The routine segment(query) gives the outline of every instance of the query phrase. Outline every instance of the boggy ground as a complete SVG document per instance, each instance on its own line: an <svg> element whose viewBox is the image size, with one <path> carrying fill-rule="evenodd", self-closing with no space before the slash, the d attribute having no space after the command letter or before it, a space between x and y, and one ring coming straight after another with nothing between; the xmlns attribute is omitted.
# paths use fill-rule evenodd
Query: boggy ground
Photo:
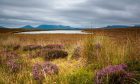
<svg viewBox="0 0 140 84"><path fill-rule="evenodd" d="M139 84L140 82L140 67L139 69L140 63L140 36L138 31L126 31L122 30L122 34L119 29L119 31L110 31L112 30L106 32L106 29L104 32L99 30L94 32L96 30L89 30L95 33L87 35L71 34L48 34L34 35L0 34L0 84L42 84L40 83L47 84Z"/></svg>

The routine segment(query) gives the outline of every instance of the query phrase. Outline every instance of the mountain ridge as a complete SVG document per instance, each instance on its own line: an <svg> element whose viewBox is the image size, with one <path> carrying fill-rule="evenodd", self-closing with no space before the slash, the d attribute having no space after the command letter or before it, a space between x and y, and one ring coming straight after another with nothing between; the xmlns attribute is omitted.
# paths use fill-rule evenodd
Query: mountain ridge
<svg viewBox="0 0 140 84"><path fill-rule="evenodd" d="M47 30L54 29L69 29L73 28L73 27L61 25L40 25L35 28L40 29L49 29Z"/></svg>
<svg viewBox="0 0 140 84"><path fill-rule="evenodd" d="M109 25L104 28L125 28L132 27L134 26L122 25Z"/></svg>
<svg viewBox="0 0 140 84"><path fill-rule="evenodd" d="M26 29L30 28L28 29L34 28L34 27L30 25L26 25L20 28L26 28L24 29L28 28Z"/></svg>

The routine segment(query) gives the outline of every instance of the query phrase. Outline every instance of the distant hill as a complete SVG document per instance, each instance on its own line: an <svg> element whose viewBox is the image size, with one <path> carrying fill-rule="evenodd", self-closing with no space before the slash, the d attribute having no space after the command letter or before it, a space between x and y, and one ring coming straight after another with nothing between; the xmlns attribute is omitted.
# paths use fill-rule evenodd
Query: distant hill
<svg viewBox="0 0 140 84"><path fill-rule="evenodd" d="M29 25L27 25L23 27L20 28L28 29L32 29L35 28L33 29L46 30L77 30L81 28L75 28L70 26L58 25L40 25L36 27L33 27Z"/></svg>
<svg viewBox="0 0 140 84"><path fill-rule="evenodd" d="M30 25L27 25L20 28L30 29L35 28Z"/></svg>
<svg viewBox="0 0 140 84"><path fill-rule="evenodd" d="M71 29L73 28L69 26L57 25L39 25L39 26L35 28L40 29L45 29L49 30L62 29Z"/></svg>
<svg viewBox="0 0 140 84"><path fill-rule="evenodd" d="M81 28L75 28L70 26L58 25L40 25L36 27L34 27L30 25L26 25L24 26L19 28L19 29L22 28L20 29L33 30L77 30ZM4 28L7 29L5 27L0 26L0 28ZM9 28L12 29L14 28Z"/></svg>
<svg viewBox="0 0 140 84"><path fill-rule="evenodd" d="M110 25L104 28L126 28L131 27L133 26L121 25Z"/></svg>
<svg viewBox="0 0 140 84"><path fill-rule="evenodd" d="M136 25L133 27L140 27L140 25Z"/></svg>
<svg viewBox="0 0 140 84"><path fill-rule="evenodd" d="M0 26L0 28L4 28L6 27Z"/></svg>

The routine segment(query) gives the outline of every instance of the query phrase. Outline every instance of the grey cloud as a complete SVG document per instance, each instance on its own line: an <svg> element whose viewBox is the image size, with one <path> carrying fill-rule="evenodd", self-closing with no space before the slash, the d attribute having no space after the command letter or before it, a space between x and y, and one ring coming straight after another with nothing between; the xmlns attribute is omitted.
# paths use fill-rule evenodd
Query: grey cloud
<svg viewBox="0 0 140 84"><path fill-rule="evenodd" d="M136 24L140 24L140 10L139 12L140 4L140 0L9 0L0 0L0 12L1 10L0 17L0 25L9 26L16 26L29 25L50 24L61 24L66 25L77 26L90 25L92 22L94 26L102 26L116 24L129 24L127 25Z"/></svg>

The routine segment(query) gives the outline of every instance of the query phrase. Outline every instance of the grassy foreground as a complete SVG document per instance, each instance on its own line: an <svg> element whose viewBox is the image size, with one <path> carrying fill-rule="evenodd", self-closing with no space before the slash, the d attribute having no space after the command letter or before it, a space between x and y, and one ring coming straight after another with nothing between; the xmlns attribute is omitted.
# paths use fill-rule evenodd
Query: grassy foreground
<svg viewBox="0 0 140 84"><path fill-rule="evenodd" d="M0 84L54 84L140 84L140 51L139 53L140 47L140 38L138 33L134 33L128 32L127 33L115 34L115 35L111 33L109 34L105 32L100 33L96 32L95 34L90 35L65 35L61 34L57 35L56 34L52 35L53 34L31 35L27 35L5 34L0 34ZM45 75L43 79L41 80L36 80L34 77L33 72L33 68L36 63L43 63L47 61L42 54L37 55L36 57L32 57L33 54L36 55L36 52L43 50L39 48L31 50L23 50L24 46L32 45L35 46L39 45L39 46L43 47L50 44L52 45L56 44L65 46L63 50L67 52L68 56L64 58L60 58L51 60L48 61L58 66L58 74L50 75ZM110 81L114 80L113 77L117 77L115 79L119 78L120 76L120 70L122 74L123 73L120 69L115 73L111 73L107 71L106 67L111 66L119 65L122 64L127 65L127 72L130 72L134 74L127 82L120 83L120 80L118 80L111 82ZM5 58L3 54L5 52L13 52L19 55L18 61L21 65L18 71L16 70L11 70L14 69L14 65L13 65L9 67L4 63L6 58ZM104 68L107 72L103 74L110 73L106 75L108 76L103 75L102 80L101 79L97 79L97 73L103 70ZM126 80L121 78L120 77L121 81L122 81ZM119 71L119 75L118 77L118 73Z"/></svg>

